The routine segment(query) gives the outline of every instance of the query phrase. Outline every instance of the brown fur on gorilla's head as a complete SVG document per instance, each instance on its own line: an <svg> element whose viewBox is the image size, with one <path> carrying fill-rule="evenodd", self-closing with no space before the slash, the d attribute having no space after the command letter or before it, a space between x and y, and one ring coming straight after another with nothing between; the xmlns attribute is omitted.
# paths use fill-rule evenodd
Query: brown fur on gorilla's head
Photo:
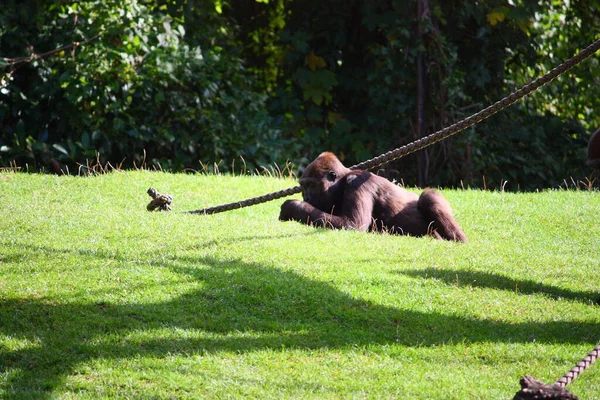
<svg viewBox="0 0 600 400"><path fill-rule="evenodd" d="M339 183L351 170L346 168L332 152L323 152L311 163L306 168L300 181L304 201L323 211L330 212L335 206L335 204L341 197L340 193L343 189L343 182Z"/></svg>

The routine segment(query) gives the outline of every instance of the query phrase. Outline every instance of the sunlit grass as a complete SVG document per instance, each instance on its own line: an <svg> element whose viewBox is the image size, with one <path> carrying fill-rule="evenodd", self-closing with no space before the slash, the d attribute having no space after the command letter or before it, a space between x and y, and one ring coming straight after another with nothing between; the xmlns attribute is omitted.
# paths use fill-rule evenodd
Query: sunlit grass
<svg viewBox="0 0 600 400"><path fill-rule="evenodd" d="M5 173L0 175L0 398L343 398L488 399L513 398L520 377L527 373L549 383L561 376L600 341L600 314L598 280L600 269L600 193L566 190L524 194L476 191L443 191L470 240L467 244L397 236L315 229L292 222L276 221L282 200L212 216L187 215L179 212L239 200L295 185L295 181L268 177L189 175L136 171L104 174L87 178ZM583 399L595 399L600 391L600 368L594 365L568 388ZM150 213L145 211L149 186L174 195L174 213Z"/></svg>

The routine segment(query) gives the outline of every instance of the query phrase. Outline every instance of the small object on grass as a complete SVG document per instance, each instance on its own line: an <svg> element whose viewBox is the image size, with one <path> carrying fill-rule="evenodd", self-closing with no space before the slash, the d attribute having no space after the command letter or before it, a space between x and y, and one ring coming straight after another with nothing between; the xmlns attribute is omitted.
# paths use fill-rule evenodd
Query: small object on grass
<svg viewBox="0 0 600 400"><path fill-rule="evenodd" d="M523 377L520 381L522 389L514 395L513 400L578 400L578 398L564 388L566 386L574 380L584 371L592 365L597 360L600 355L600 345L598 345L590 352L570 370L553 384L547 385L532 377L528 376Z"/></svg>
<svg viewBox="0 0 600 400"><path fill-rule="evenodd" d="M171 211L171 204L173 199L171 195L165 194L160 194L157 190L153 188L149 188L147 193L152 199L147 206L147 210L150 211L158 210L159 211Z"/></svg>
<svg viewBox="0 0 600 400"><path fill-rule="evenodd" d="M521 378L520 382L522 389L514 396L513 400L578 400L578 398L567 390L556 383L549 385L542 382L530 376L526 376Z"/></svg>

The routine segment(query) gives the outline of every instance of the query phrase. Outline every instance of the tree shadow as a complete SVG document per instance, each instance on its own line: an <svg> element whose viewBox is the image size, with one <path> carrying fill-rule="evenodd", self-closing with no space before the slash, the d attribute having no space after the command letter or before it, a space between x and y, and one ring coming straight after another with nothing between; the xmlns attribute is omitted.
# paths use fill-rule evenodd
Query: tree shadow
<svg viewBox="0 0 600 400"><path fill-rule="evenodd" d="M4 375L5 398L50 398L54 390L83 363L99 359L123 359L141 356L164 357L175 354L204 354L225 351L250 352L262 349L299 348L313 349L380 344L400 344L406 346L435 346L460 342L490 342L595 343L599 330L597 322L561 321L510 323L431 312L421 312L385 306L349 296L332 285L272 266L200 256L187 256L176 260L152 262L155 268L167 268L197 281L201 287L166 301L120 304L102 303L84 304L52 301L34 298L0 299L0 334L7 338L26 341L32 344L12 350L0 347L0 376ZM169 339L155 333L166 329L173 333ZM175 333L193 329L194 337Z"/></svg>
<svg viewBox="0 0 600 400"><path fill-rule="evenodd" d="M465 287L477 287L517 292L525 295L542 294L555 300L560 300L564 299L574 301L598 304L599 300L600 292L584 291L575 291L551 285L544 284L530 280L518 280L501 275L487 272L458 270L451 270L431 268L400 271L397 273L413 277L439 280L449 285Z"/></svg>
<svg viewBox="0 0 600 400"><path fill-rule="evenodd" d="M240 236L225 238L213 239L202 242L194 246L194 249L196 249L226 244L237 244L241 242L246 242L250 241L254 242L259 241L277 240L286 239L294 237L306 237L310 235L314 235L321 234L326 231L322 229L315 229L306 232L283 235L254 235Z"/></svg>

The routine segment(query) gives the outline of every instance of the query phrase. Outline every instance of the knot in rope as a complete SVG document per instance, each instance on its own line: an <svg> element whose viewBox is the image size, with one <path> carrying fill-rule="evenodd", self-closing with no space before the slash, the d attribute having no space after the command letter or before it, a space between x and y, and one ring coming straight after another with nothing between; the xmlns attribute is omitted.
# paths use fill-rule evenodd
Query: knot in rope
<svg viewBox="0 0 600 400"><path fill-rule="evenodd" d="M592 365L600 357L600 345L598 345L589 353L574 367L562 377L552 384L546 384L530 376L523 377L520 381L522 389L514 395L513 400L577 400L579 398L564 388L574 380L584 371Z"/></svg>
<svg viewBox="0 0 600 400"><path fill-rule="evenodd" d="M171 195L165 194L161 194L154 188L149 188L147 193L152 199L147 206L147 210L150 211L158 210L159 211L171 211L172 208L171 205L173 199Z"/></svg>

